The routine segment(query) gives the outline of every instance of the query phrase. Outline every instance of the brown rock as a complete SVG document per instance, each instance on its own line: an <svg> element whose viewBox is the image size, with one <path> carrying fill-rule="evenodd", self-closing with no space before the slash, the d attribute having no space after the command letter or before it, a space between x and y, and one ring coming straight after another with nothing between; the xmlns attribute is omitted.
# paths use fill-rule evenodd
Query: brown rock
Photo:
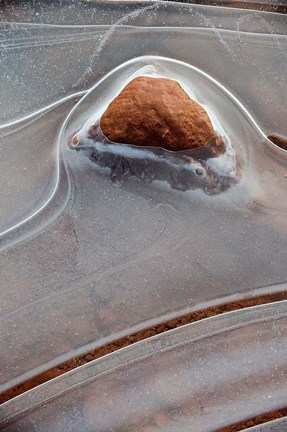
<svg viewBox="0 0 287 432"><path fill-rule="evenodd" d="M206 112L196 101L192 100L182 88L179 83L174 80L162 78L138 77L131 81L111 103L101 118L100 125L103 133L111 142L131 144L139 146L146 146L159 147L173 151L185 150L197 148L211 142L213 147L223 148L223 141L216 135L210 120ZM90 135L93 136L93 126L90 131Z"/></svg>

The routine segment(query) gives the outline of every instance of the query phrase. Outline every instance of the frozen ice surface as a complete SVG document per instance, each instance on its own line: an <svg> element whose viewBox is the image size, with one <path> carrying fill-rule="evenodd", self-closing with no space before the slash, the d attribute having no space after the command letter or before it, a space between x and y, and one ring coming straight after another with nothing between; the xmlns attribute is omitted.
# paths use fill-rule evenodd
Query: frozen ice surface
<svg viewBox="0 0 287 432"><path fill-rule="evenodd" d="M119 337L169 318L210 305L286 289L287 206L286 153L268 141L232 103L218 107L226 118L230 117L231 139L238 139L245 162L243 181L223 194L208 198L198 190L185 194L155 185L149 186L130 179L120 187L112 183L105 172L99 172L85 157L57 144L62 125L81 95L114 68L135 57L146 55L170 57L190 64L217 80L244 105L265 135L272 132L287 136L286 109L287 90L286 79L286 15L168 3L158 3L136 9L126 3L125 10L111 6L113 14L106 13L106 21L96 12L100 5L94 5L88 23L98 25L83 25L80 14L73 13L69 23L49 9L47 14L33 15L30 23L16 23L17 10L6 10L7 23L1 23L1 93L0 170L1 276L0 318L1 350L0 386L3 390L60 362ZM44 15L48 22L40 23Z"/></svg>
<svg viewBox="0 0 287 432"><path fill-rule="evenodd" d="M138 343L78 368L6 403L0 409L3 432L48 432L53 431L112 432L211 432L258 416L265 413L284 408L286 403L287 341L287 306L286 301L240 310L184 326ZM259 432L285 432L287 419L281 419L250 429Z"/></svg>
<svg viewBox="0 0 287 432"><path fill-rule="evenodd" d="M250 432L285 432L287 427L287 417L282 417L284 418L279 418L275 420L266 422L266 423L255 426L251 428L250 427Z"/></svg>
<svg viewBox="0 0 287 432"><path fill-rule="evenodd" d="M121 183L128 177L133 176L147 183L162 181L174 189L184 191L199 189L210 195L221 193L240 181L244 155L240 152L238 136L242 134L238 130L234 133L231 126L226 132L225 124L233 123L225 117L225 101L221 99L229 95L227 91L203 72L187 64L166 58L151 56L145 56L130 61L115 69L102 80L84 97L80 101L70 114L64 125L59 138L60 142L67 143L71 149L82 152L99 167L110 168L110 177ZM160 148L144 147L112 143L103 135L99 125L101 116L111 102L123 89L129 82L139 76L160 77L177 80L189 95L199 103L204 100L204 106L210 118L217 136L221 137L225 147L217 157L210 157L212 150L212 144L207 143L201 148L178 152L167 151ZM93 138L89 135L93 127ZM231 101L229 96L227 112Z"/></svg>

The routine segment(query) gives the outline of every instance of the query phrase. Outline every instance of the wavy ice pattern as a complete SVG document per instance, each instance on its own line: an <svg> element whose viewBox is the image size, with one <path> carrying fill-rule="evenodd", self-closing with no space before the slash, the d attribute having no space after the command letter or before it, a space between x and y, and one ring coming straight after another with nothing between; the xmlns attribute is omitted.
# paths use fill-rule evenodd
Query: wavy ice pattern
<svg viewBox="0 0 287 432"><path fill-rule="evenodd" d="M270 158L263 157L267 148L284 158L284 151L277 150L242 103L219 82L203 71L191 65L171 59L152 56L147 56L130 60L109 73L87 92L81 92L61 100L20 121L2 127L1 144L10 139L14 145L5 146L5 164L2 173L3 177L11 178L11 167L16 170L13 176L15 183L25 177L23 188L17 188L17 196L13 190L13 183L3 190L1 200L4 204L2 212L1 237L24 224L40 213L52 200L60 183L61 147L64 143L71 141L71 136L78 130L98 120L110 102L130 80L139 75L160 76L179 80L190 96L197 100L208 112L217 133L224 137L227 145L227 154L210 160L206 163L201 158L184 170L186 164L179 162L177 158L169 152L158 149L141 149L134 146L129 146L94 143L84 137L76 150L82 150L90 157L96 151L100 153L108 153L111 146L111 154L117 155L122 154L130 160L143 160L146 168L151 161L159 161L159 165L166 163L167 167L158 176L159 180L165 181L165 175L175 167L182 177L173 179L173 188L185 190L190 188L181 185L190 170L195 178L195 188L199 187L211 194L219 193L238 183L241 177L249 182L248 189L254 191L254 200L257 193L261 196L262 190L256 190L256 182L252 175L258 168L258 164L270 164ZM64 114L75 99L83 96L64 121ZM62 127L56 145L51 147L54 131ZM249 128L258 136L249 144L246 137ZM32 202L35 197L34 188L39 194L37 201ZM30 178L22 174L28 171L32 172ZM157 180L157 174L151 173L151 179ZM278 184L278 179L274 178L274 189ZM202 169L199 176L196 175L198 168ZM14 198L11 203L9 199L12 194ZM265 205L272 206L267 199ZM43 170L47 170L47 174L43 176ZM188 154L193 157L193 150ZM22 146L20 141L26 141ZM24 196L28 193L29 197Z"/></svg>
<svg viewBox="0 0 287 432"><path fill-rule="evenodd" d="M265 13L159 2L157 6L117 26L40 26L14 24L19 46L6 49L5 71L15 71L13 86L3 85L7 99L6 119L11 119L19 98L26 117L1 128L1 201L0 218L3 246L0 262L1 285L0 329L3 336L0 384L2 390L88 350L167 319L206 307L244 298L286 290L287 219L286 214L286 153L267 140L267 133L285 135L286 74L284 66L286 58L286 19L282 14L276 22ZM146 71L180 79L211 112L242 164L239 179L223 192L210 196L200 188L185 191L173 189L165 181L146 183L127 175L123 181L111 181L108 170L100 169L81 152L72 151L67 145L72 136L111 99L134 73L142 73L144 67ZM30 68L36 52L41 60L52 59L47 65L42 61ZM73 95L63 102L62 96ZM106 19L111 20L111 14L106 13Z"/></svg>

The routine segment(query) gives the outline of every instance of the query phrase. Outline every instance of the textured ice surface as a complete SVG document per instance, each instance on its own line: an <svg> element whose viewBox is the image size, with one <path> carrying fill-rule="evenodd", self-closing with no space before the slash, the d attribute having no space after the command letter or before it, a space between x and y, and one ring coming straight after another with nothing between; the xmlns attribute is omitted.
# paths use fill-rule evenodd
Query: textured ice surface
<svg viewBox="0 0 287 432"><path fill-rule="evenodd" d="M287 305L285 301L237 311L187 325L146 340L87 364L30 391L0 407L0 422L6 420L7 424L0 429L6 432L46 432L55 431L110 432L188 432L192 431L208 432L224 428L282 408L286 405L287 335ZM258 432L286 432L287 417L249 429Z"/></svg>
<svg viewBox="0 0 287 432"><path fill-rule="evenodd" d="M1 232L12 229L1 237L0 271L1 277L0 325L1 341L1 361L0 376L1 390L88 349L167 318L209 305L286 289L287 222L286 153L264 138L269 132L287 136L286 109L286 16L239 10L167 3L138 7L138 14L128 17L135 8L126 3L124 10L113 4L106 11L97 13L98 3L91 5L88 22L98 24L105 14L104 25L83 25L82 14L58 15L50 10L38 9L39 16L31 15L32 24L1 23L1 107L0 210ZM262 130L262 134L232 99L220 96L215 87L204 99L215 106L218 95L222 103L218 108L231 141L237 142L245 163L241 182L220 195L209 196L198 190L184 193L157 185L151 187L130 177L121 187L112 183L106 173L97 171L86 157L68 149L66 139L58 146L61 127L81 96L78 92L87 90L114 68L135 57L152 54L181 60L203 71L227 88L245 107ZM17 13L6 8L7 20L15 20ZM71 135L78 127L73 120ZM88 113L83 99L83 116ZM42 18L49 26L40 25ZM117 24L125 15L125 21Z"/></svg>

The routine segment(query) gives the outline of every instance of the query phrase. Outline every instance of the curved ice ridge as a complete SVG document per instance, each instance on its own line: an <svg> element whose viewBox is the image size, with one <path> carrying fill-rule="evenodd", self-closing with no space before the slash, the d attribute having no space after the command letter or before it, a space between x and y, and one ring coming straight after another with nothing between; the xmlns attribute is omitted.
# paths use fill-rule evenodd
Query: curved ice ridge
<svg viewBox="0 0 287 432"><path fill-rule="evenodd" d="M37 116L44 113L65 102L69 100L80 96L80 97L84 96L87 92L87 90L83 90L85 91L80 91L67 96L48 105L38 110L18 119L9 122L2 125L0 125L0 130L14 126L22 122L32 119Z"/></svg>
<svg viewBox="0 0 287 432"><path fill-rule="evenodd" d="M55 162L56 174L55 184L50 194L47 199L38 209L28 216L16 224L8 228L0 233L0 238L22 226L33 218L46 208L53 198L54 197L58 187L60 179L60 148L59 141L58 139L56 150L56 158ZM30 120L39 115L47 112L59 105L63 103L76 97L81 97L86 94L87 91L81 91L68 96L67 96L40 109L39 110L19 119L10 122L4 125L0 125L0 130L13 126L25 121Z"/></svg>
<svg viewBox="0 0 287 432"><path fill-rule="evenodd" d="M0 126L0 130L10 127L35 117L52 109L62 103L73 98L81 96L81 98L68 114L62 126L58 135L56 151L56 179L54 187L46 201L35 211L24 219L0 233L0 238L22 226L36 216L45 209L52 200L58 188L60 177L60 138L67 125L69 120L84 98L89 96L92 91L113 74L122 69L122 67L132 65L140 61L144 61L148 64L154 60L158 60L170 62L188 67L207 79L220 88L222 92L226 94L243 112L263 139L268 141L272 146L277 148L273 142L269 140L267 136L257 123L253 117L240 101L222 84L205 72L194 66L181 61L159 56L142 56L130 60L118 66L102 78L93 86L89 89L78 92L61 99L45 107L22 118L10 122Z"/></svg>

